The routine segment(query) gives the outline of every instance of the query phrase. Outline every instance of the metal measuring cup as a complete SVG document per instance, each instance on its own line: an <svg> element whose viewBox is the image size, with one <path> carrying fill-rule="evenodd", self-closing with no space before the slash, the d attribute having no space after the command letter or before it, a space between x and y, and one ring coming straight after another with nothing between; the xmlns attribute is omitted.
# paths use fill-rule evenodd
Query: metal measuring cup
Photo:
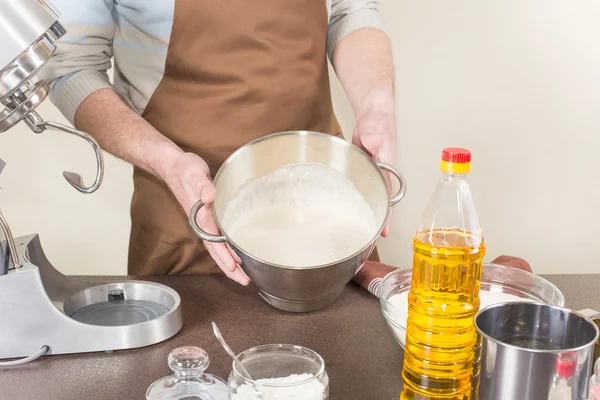
<svg viewBox="0 0 600 400"><path fill-rule="evenodd" d="M586 400L594 352L594 346L599 336L599 329L590 319L579 313L565 308L540 303L524 302L494 304L480 311L474 322L482 340L479 400L548 400L551 387L564 359L568 356L576 361L570 380L573 400Z"/></svg>

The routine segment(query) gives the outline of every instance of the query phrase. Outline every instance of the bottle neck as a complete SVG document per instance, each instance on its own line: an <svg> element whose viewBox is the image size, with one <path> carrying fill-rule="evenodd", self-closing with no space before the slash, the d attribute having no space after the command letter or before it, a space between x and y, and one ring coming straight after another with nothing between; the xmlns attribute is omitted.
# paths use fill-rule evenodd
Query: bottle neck
<svg viewBox="0 0 600 400"><path fill-rule="evenodd" d="M467 174L465 173L454 173L443 171L442 172L441 181L447 183L458 183L463 182L467 180Z"/></svg>

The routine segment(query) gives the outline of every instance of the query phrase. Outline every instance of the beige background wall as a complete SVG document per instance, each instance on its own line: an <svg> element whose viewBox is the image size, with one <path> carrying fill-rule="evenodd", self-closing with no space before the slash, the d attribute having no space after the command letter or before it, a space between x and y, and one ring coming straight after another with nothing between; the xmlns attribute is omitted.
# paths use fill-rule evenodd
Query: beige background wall
<svg viewBox="0 0 600 400"><path fill-rule="evenodd" d="M384 261L400 266L410 262L410 240L419 215L436 183L440 150L446 146L466 146L474 152L473 170L470 179L488 244L489 259L503 253L525 256L539 273L587 273L599 271L592 252L600 213L600 168L597 163L600 146L600 7L598 1L530 0L480 1L386 0L383 12L393 40L397 66L398 120L399 137L398 164L410 182L407 197L396 209L393 236L380 242ZM38 137L22 125L0 136L0 157L8 163L0 178L0 204L16 235L39 232L50 261L66 274L125 274L129 222L128 209L132 188L130 167L107 155L105 184L98 193L88 196L78 194L62 179L61 170L81 171L88 182L92 181L93 155L86 145L61 133L47 132ZM337 111L347 135L352 134L353 116L336 81L333 87ZM46 119L65 122L49 101L38 109Z"/></svg>

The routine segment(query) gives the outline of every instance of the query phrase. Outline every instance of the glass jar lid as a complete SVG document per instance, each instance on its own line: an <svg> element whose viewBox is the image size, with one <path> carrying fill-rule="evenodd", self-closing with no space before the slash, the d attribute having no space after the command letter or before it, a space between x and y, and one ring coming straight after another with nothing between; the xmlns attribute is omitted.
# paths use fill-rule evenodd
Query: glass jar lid
<svg viewBox="0 0 600 400"><path fill-rule="evenodd" d="M192 346L187 346L174 349L168 356L168 362L169 368L173 371L173 375L163 377L151 384L147 391L146 396L146 400L178 400L182 399L189 400L195 399L202 400L229 400L229 393L227 385L221 378L204 372L209 365L209 356L203 349Z"/></svg>

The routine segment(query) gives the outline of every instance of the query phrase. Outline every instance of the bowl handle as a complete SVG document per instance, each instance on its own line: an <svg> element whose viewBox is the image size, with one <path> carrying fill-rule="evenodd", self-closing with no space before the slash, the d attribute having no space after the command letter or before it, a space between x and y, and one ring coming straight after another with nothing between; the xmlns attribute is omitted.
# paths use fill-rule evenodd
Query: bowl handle
<svg viewBox="0 0 600 400"><path fill-rule="evenodd" d="M200 200L195 203L191 209L189 217L189 224L194 233L199 237L204 240L208 242L219 243L227 242L227 238L222 235L214 235L206 232L199 227L196 220L197 215L199 211L205 204Z"/></svg>
<svg viewBox="0 0 600 400"><path fill-rule="evenodd" d="M394 206L401 201L404 196L406 192L406 181L404 177L397 169L390 165L382 162L377 162L377 166L381 169L389 172L395 176L399 183L399 189L397 193L393 195L390 201L391 206Z"/></svg>
<svg viewBox="0 0 600 400"><path fill-rule="evenodd" d="M600 312L597 311L592 309L582 309L577 312L588 318L593 320L598 319L600 318Z"/></svg>

